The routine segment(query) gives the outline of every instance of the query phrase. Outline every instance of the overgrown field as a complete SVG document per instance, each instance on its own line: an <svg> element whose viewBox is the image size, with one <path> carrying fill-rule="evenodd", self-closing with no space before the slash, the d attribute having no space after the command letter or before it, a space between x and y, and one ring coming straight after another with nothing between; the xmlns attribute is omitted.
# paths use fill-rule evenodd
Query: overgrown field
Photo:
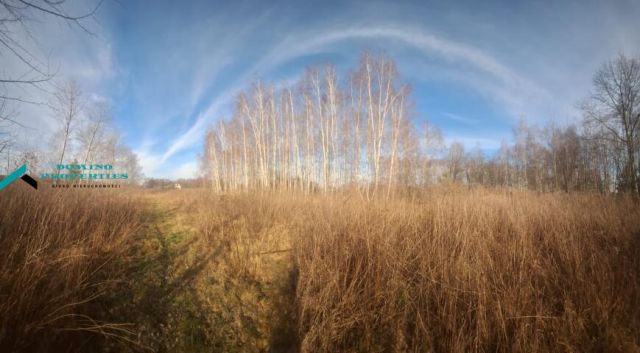
<svg viewBox="0 0 640 353"><path fill-rule="evenodd" d="M204 190L149 191L127 190L31 190L18 184L0 192L0 351L11 351L306 352L640 352L640 207L629 198L586 194L538 194L527 192L458 188L437 188L412 197L367 201L354 194L312 195L277 193L220 195Z"/></svg>

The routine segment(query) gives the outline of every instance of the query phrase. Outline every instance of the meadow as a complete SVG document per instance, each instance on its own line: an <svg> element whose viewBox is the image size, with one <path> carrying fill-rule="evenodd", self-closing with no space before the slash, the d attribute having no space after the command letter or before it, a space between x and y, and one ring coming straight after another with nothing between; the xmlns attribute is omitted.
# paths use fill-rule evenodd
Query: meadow
<svg viewBox="0 0 640 353"><path fill-rule="evenodd" d="M441 186L394 197L368 200L355 191L308 195L293 192L215 193L205 189L161 190L124 189L114 190L61 190L42 188L36 192L16 182L0 194L0 352L487 352L640 352L640 206L630 197L589 193L541 193L514 190Z"/></svg>
<svg viewBox="0 0 640 353"><path fill-rule="evenodd" d="M640 353L640 26L640 1L541 2L351 1L302 4L291 1L246 1L224 4L206 1L0 0L0 289L0 352L319 353L387 352L462 353Z"/></svg>

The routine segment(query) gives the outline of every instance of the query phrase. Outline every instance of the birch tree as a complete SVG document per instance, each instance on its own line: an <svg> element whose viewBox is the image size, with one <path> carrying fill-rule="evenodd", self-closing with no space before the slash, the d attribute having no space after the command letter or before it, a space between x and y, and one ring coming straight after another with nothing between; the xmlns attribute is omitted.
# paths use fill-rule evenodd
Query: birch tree
<svg viewBox="0 0 640 353"><path fill-rule="evenodd" d="M71 80L66 82L58 88L54 95L54 102L52 106L54 110L60 126L57 134L61 144L59 152L58 164L62 164L65 156L68 151L72 136L75 132L77 119L83 107L82 94L79 86L76 81Z"/></svg>
<svg viewBox="0 0 640 353"><path fill-rule="evenodd" d="M93 105L85 119L81 122L81 126L78 132L79 149L81 154L80 158L81 158L83 164L90 164L94 161L96 153L102 143L106 133L110 118L109 109L106 103L100 102Z"/></svg>

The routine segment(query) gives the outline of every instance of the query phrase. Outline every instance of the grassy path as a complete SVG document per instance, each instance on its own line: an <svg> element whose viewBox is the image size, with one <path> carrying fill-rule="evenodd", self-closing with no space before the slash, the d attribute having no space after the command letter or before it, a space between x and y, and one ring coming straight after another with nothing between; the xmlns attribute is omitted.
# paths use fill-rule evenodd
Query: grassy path
<svg viewBox="0 0 640 353"><path fill-rule="evenodd" d="M135 275L126 299L131 301L131 308L122 313L132 322L136 322L140 343L156 352L290 352L295 344L291 314L293 296L290 274L291 263L288 252L265 247L263 236L273 232L271 225L253 232L245 217L218 212L211 214L193 207L192 200L178 198L169 192L146 195L149 206L136 257L141 259L135 263Z"/></svg>

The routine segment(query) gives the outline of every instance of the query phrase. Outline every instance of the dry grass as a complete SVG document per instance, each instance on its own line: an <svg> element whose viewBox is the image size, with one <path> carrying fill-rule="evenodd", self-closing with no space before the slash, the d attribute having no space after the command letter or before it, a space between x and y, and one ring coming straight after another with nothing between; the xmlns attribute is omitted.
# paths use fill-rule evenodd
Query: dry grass
<svg viewBox="0 0 640 353"><path fill-rule="evenodd" d="M104 306L103 297L128 278L121 265L132 246L132 235L139 228L141 208L139 203L119 193L104 190L98 191L53 190L45 188L35 191L21 183L15 183L2 191L0 219L0 352L25 351L67 351L72 349L93 350L107 339L129 345L134 334L129 326L111 320L110 308Z"/></svg>
<svg viewBox="0 0 640 353"><path fill-rule="evenodd" d="M286 194L241 194L215 195L198 189L152 193L131 200L120 194L93 193L2 191L4 211L0 216L0 349L18 347L35 352L33 345L71 350L141 350L181 352L556 352L640 352L640 207L631 200L594 195L548 194L443 188L405 199L367 203L355 194L305 196ZM114 348L110 333L132 340ZM100 327L86 318L112 324ZM24 207L35 209L31 215L21 211ZM92 298L110 288L111 294Z"/></svg>
<svg viewBox="0 0 640 353"><path fill-rule="evenodd" d="M359 201L318 203L296 236L296 260L299 276L296 296L302 352L326 352L351 351L376 352L638 352L640 345L640 209L630 201L590 195L511 193L454 190L431 193L413 202L398 201L366 205Z"/></svg>
<svg viewBox="0 0 640 353"><path fill-rule="evenodd" d="M230 316L220 327L230 328L232 347L243 347L238 351L295 350L306 352L414 352L632 352L640 350L640 209L632 200L595 195L543 194L449 188L426 193L409 200L367 202L355 195L311 196L273 194L212 196L200 193L180 193L181 202L189 214L195 214L192 224L198 229L200 248L224 244L215 266L209 264L206 277L221 285L205 287L200 297L216 304L224 302ZM290 248L278 266L270 257ZM269 295L259 292L265 284L274 284ZM268 279L280 270L279 282Z"/></svg>
<svg viewBox="0 0 640 353"><path fill-rule="evenodd" d="M154 198L176 210L176 218L188 226L193 233L191 249L181 260L179 266L190 272L188 300L199 314L196 331L201 347L184 347L194 335L194 327L176 333L180 337L168 347L170 351L252 352L285 351L295 346L296 331L293 320L293 286L290 276L292 263L290 237L291 220L287 215L293 205L291 197L278 198L256 197L247 195L221 196L187 190L179 193L160 193ZM185 328L184 319L176 315L172 326Z"/></svg>

